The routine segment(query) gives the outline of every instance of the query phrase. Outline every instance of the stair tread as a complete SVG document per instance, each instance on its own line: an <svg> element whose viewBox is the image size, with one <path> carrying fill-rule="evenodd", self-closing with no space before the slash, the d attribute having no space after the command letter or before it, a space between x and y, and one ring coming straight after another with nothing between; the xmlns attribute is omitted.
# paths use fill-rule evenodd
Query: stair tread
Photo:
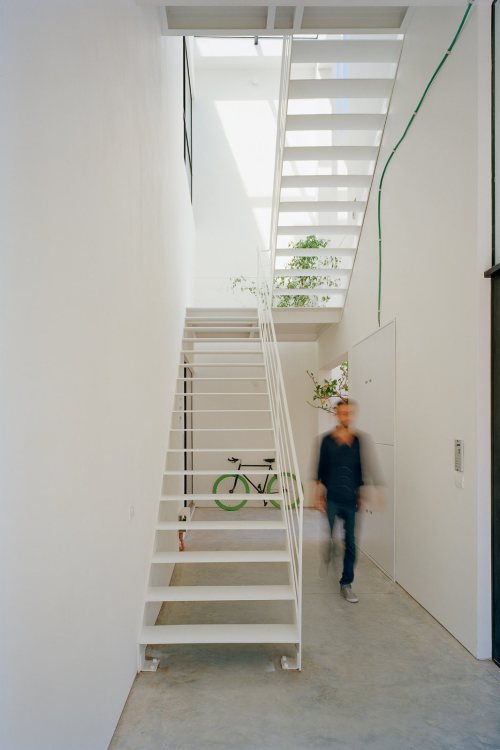
<svg viewBox="0 0 500 750"><path fill-rule="evenodd" d="M331 256L344 257L348 256L350 260L356 254L356 248L350 248L346 247L340 248L329 247L323 248L276 248L276 255L280 257L292 257L296 256L303 257L329 257Z"/></svg>
<svg viewBox="0 0 500 750"><path fill-rule="evenodd" d="M227 355L240 354L262 355L262 350L254 349L256 350L240 349L205 349L190 349L186 350L184 349L179 353L184 354L200 354L204 355L221 354Z"/></svg>
<svg viewBox="0 0 500 750"><path fill-rule="evenodd" d="M185 381L189 382L194 381L266 381L268 378L259 376L249 375L248 377L224 376L204 376L182 377L177 377L177 381ZM196 393L195 395L201 395Z"/></svg>
<svg viewBox="0 0 500 750"><path fill-rule="evenodd" d="M180 362L178 366L183 368L190 367L195 367L199 368L208 367L242 367L240 368L251 367L264 368L266 363L262 362L226 362Z"/></svg>
<svg viewBox="0 0 500 750"><path fill-rule="evenodd" d="M308 160L315 161L346 160L373 161L376 159L379 149L377 146L359 146L345 145L343 146L288 146L283 149L283 159L285 162L290 161L301 161Z"/></svg>
<svg viewBox="0 0 500 750"><path fill-rule="evenodd" d="M273 431L273 427L266 427L252 428L241 426L242 427L205 428L171 428L170 432L222 432L235 431L239 432L241 431L248 432L253 431L251 432Z"/></svg>
<svg viewBox="0 0 500 750"><path fill-rule="evenodd" d="M168 470L164 471L164 475L169 476L183 476L187 475L202 476L218 476L222 474L227 474L232 476L259 475L271 473L267 468L263 466L261 471L260 469L244 471L236 469L232 471L230 467L224 467L224 469L216 470L194 470L188 469L184 470ZM245 428L238 428L241 432Z"/></svg>
<svg viewBox="0 0 500 750"><path fill-rule="evenodd" d="M290 80L288 92L290 99L350 98L371 99L389 99L394 81L394 78L370 78L364 79L358 78L342 79L324 78L320 79L310 78L308 79L296 79Z"/></svg>
<svg viewBox="0 0 500 750"><path fill-rule="evenodd" d="M181 409L172 410L172 413L195 413L197 414L210 413L271 413L271 409Z"/></svg>
<svg viewBox="0 0 500 750"><path fill-rule="evenodd" d="M318 277L335 276L344 277L350 273L351 269L340 268L316 267L315 268L303 269L295 269L275 268L274 277Z"/></svg>
<svg viewBox="0 0 500 750"><path fill-rule="evenodd" d="M206 551L189 551L155 552L152 558L152 563L233 563L240 562L244 563L267 562L289 562L289 554L287 550L208 550Z"/></svg>
<svg viewBox="0 0 500 750"><path fill-rule="evenodd" d="M146 601L234 601L253 600L257 601L272 600L293 600L294 596L293 588L289 585L246 585L234 586L228 585L226 586L185 586L149 587L146 596Z"/></svg>
<svg viewBox="0 0 500 750"><path fill-rule="evenodd" d="M284 522L279 520L271 521L259 521L245 520L225 521L220 520L216 521L184 521L162 522L157 523L157 530L184 530L188 531L205 530L209 531L216 530L283 530L287 527Z"/></svg>
<svg viewBox="0 0 500 750"><path fill-rule="evenodd" d="M281 201L279 205L279 212L284 213L288 212L295 213L317 213L330 212L334 213L339 212L361 212L365 210L366 206L366 201L360 201L338 200L322 201L311 199L306 201L300 200Z"/></svg>
<svg viewBox="0 0 500 750"><path fill-rule="evenodd" d="M194 625L187 624L183 625L161 625L142 627L140 644L227 643L298 643L298 627L293 624L202 624Z"/></svg>
<svg viewBox="0 0 500 750"><path fill-rule="evenodd" d="M261 447L255 448L236 448L232 447L222 448L201 448L198 447L194 448L169 448L167 452L170 453L183 453L187 452L198 453L210 453L215 452L222 453L226 453L230 455L237 454L244 454L250 452L254 453L259 452L261 453L267 450L273 451L273 448L265 448Z"/></svg>
<svg viewBox="0 0 500 750"><path fill-rule="evenodd" d="M180 393L177 391L173 396L189 396L196 397L201 396L205 399L205 396L269 396L268 391L263 391L259 393L255 391L250 391L236 392L236 391L229 393L226 391L210 391L207 393Z"/></svg>
<svg viewBox="0 0 500 750"><path fill-rule="evenodd" d="M319 235L348 235L358 237L360 233L361 227L353 224L339 225L322 225L310 224L308 225L279 225L277 231L278 235L285 235L289 236L314 234Z"/></svg>
<svg viewBox="0 0 500 750"><path fill-rule="evenodd" d="M189 325L184 328L185 332L219 332L226 331L235 333L244 332L250 332L257 331L260 329L258 327L253 325L245 326L236 325L234 326L224 326L202 325Z"/></svg>
<svg viewBox="0 0 500 750"><path fill-rule="evenodd" d="M292 64L301 63L317 63L321 62L336 63L351 63L355 62L376 63L393 63L397 62L401 49L402 44L401 40L390 40L384 39L380 40L364 39L316 40L294 40L292 47Z"/></svg>
<svg viewBox="0 0 500 750"><path fill-rule="evenodd" d="M282 175L281 188L284 189L294 187L346 187L344 186L363 188L369 188L371 183L371 175L366 173L338 174L317 174L313 173L304 175Z"/></svg>
<svg viewBox="0 0 500 750"><path fill-rule="evenodd" d="M204 500L213 500L217 499L222 500L240 500L249 499L270 500L282 500L282 495L274 493L273 494L261 493L235 493L231 494L227 493L208 494L204 493L195 493L183 495L179 493L175 495L174 494L162 495L161 500L165 501ZM220 472L214 472L217 474ZM235 473L234 471L231 476Z"/></svg>
<svg viewBox="0 0 500 750"><path fill-rule="evenodd" d="M378 131L382 130L386 118L386 114L361 114L339 113L334 113L330 114L288 114L286 121L286 131L307 131L334 130L340 131L345 130L374 131Z"/></svg>
<svg viewBox="0 0 500 750"><path fill-rule="evenodd" d="M318 295L325 296L333 296L341 294L345 292L347 288L333 287L327 287L319 286L313 288L309 287L288 289L289 288L278 288L273 290L273 294L276 296L314 296ZM341 308L341 305L337 306Z"/></svg>

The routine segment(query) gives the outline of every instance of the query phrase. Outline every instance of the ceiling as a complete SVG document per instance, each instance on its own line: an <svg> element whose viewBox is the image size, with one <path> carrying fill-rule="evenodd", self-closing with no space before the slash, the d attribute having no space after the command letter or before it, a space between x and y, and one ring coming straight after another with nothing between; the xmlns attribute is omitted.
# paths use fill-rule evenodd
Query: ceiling
<svg viewBox="0 0 500 750"><path fill-rule="evenodd" d="M371 3L367 0L360 4L354 1L340 4L326 0L302 0L300 4L292 3L271 5L261 0L241 0L237 2L226 0L179 0L170 3L159 0L142 0L142 4L155 5L160 8L163 32L166 35L230 35L247 34L263 36L289 33L300 34L329 33L348 30L392 30L399 30L404 22L408 5L390 1L380 5Z"/></svg>
<svg viewBox="0 0 500 750"><path fill-rule="evenodd" d="M192 6L172 5L165 8L167 28L170 33L190 32L191 33L253 33L262 35L280 33L314 33L347 29L400 29L406 13L407 7L393 7L385 8L314 6L305 7L292 5L270 6L259 6L247 4L228 6Z"/></svg>
<svg viewBox="0 0 500 750"><path fill-rule="evenodd" d="M163 33L167 35L219 35L230 36L246 34L263 36L291 33L297 34L332 33L355 31L376 32L404 30L408 8L414 6L426 7L463 6L465 0L407 0L403 3L399 0L304 0L272 4L267 0L176 0L170 2L163 0L139 0L140 4L159 7Z"/></svg>

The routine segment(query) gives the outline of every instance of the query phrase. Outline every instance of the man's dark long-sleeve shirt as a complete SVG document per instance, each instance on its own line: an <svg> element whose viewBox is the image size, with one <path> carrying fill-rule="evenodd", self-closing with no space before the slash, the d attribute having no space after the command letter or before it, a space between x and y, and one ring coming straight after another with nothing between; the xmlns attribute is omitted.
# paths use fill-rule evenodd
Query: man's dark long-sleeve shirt
<svg viewBox="0 0 500 750"><path fill-rule="evenodd" d="M318 480L327 488L327 501L342 506L356 506L359 489L363 484L361 461L361 449L359 437L355 436L351 445L338 443L330 433L324 436L321 444L318 468Z"/></svg>

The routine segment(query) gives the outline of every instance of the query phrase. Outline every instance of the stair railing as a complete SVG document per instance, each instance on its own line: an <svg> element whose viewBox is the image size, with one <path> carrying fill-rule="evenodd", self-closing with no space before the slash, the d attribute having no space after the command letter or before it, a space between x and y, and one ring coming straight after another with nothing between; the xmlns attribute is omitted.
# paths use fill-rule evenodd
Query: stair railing
<svg viewBox="0 0 500 750"><path fill-rule="evenodd" d="M285 143L286 123L291 63L292 45L292 35L288 34L283 36L282 60L277 119L276 145L271 219L270 248L271 253L270 260L271 271L274 275L276 249L277 243L279 214L283 165L283 159Z"/></svg>
<svg viewBox="0 0 500 750"><path fill-rule="evenodd" d="M259 253L258 296L258 315L264 360L268 384L272 423L275 437L277 474L282 495L281 510L286 529L287 543L290 556L290 582L294 592L295 617L298 631L297 660L293 666L288 663L284 667L301 669L302 617L302 565L304 496L293 437L278 347L272 313L273 289L273 267L269 276L269 250Z"/></svg>

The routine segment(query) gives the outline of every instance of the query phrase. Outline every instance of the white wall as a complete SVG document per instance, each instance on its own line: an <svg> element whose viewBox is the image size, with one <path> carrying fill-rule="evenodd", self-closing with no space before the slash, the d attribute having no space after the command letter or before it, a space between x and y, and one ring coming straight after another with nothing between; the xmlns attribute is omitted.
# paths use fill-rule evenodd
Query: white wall
<svg viewBox="0 0 500 750"><path fill-rule="evenodd" d="M2 515L0 552L2 629L1 746L8 750L103 750L107 747L136 671L136 644L158 498L194 238L194 231L183 161L181 40L161 40L156 10L138 7L133 0L105 2L3 2L0 12L1 117L0 122L1 335L2 347L1 489ZM133 504L136 517L128 519Z"/></svg>
<svg viewBox="0 0 500 750"><path fill-rule="evenodd" d="M280 61L263 57L252 60L250 64L234 59L234 66L229 68L226 58L212 60L210 68L199 59L196 68L196 92L193 110L193 137L194 205L197 233L194 303L198 306L256 306L255 296L231 291L231 278L239 276L255 277L257 270L257 248L267 248L269 243L271 207L274 171L277 103L280 77ZM252 48L254 43L249 38L248 45Z"/></svg>
<svg viewBox="0 0 500 750"><path fill-rule="evenodd" d="M491 647L489 599L489 510L488 395L489 285L481 276L490 259L489 171L488 54L488 7L474 7L469 23L387 173L383 196L384 258L382 323L397 318L396 402L396 579L475 655L487 658ZM426 9L416 10L408 30L379 163L379 171L400 134L433 71L456 31L463 9ZM376 194L373 190L342 323L323 334L320 340L320 366L325 366L376 329L377 261ZM465 440L465 488L456 488L453 460L453 439Z"/></svg>
<svg viewBox="0 0 500 750"><path fill-rule="evenodd" d="M314 500L312 489L312 480L316 479L318 440L318 419L319 411L307 403L312 402L313 388L312 382L307 374L307 369L317 374L318 350L317 342L279 342L279 352L290 416L292 430L302 482L304 486L306 505L311 505Z"/></svg>
<svg viewBox="0 0 500 750"><path fill-rule="evenodd" d="M368 434L373 442L363 468L364 480L368 486L365 490L363 500L364 509L359 517L358 543L363 551L394 580L395 566L394 460L395 390L395 323L390 322L352 348L349 357L349 395L357 404L356 415L359 429ZM370 466L370 460L375 460L375 467Z"/></svg>

